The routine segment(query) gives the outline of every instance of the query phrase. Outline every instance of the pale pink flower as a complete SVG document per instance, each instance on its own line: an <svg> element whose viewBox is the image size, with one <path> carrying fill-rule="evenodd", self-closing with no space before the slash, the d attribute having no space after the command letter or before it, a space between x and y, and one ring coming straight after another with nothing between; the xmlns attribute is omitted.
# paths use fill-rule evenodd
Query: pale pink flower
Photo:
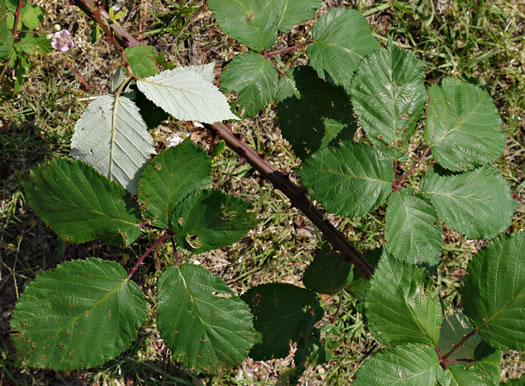
<svg viewBox="0 0 525 386"><path fill-rule="evenodd" d="M74 44L72 40L68 31L66 30L62 30L57 32L56 32L52 41L51 44L54 49L57 50L64 52L67 51L74 46Z"/></svg>

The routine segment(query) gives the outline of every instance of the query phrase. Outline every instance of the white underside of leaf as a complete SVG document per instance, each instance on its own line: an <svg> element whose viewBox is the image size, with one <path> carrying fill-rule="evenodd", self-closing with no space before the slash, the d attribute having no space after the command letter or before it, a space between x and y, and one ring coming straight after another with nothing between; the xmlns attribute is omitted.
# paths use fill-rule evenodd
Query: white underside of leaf
<svg viewBox="0 0 525 386"><path fill-rule="evenodd" d="M232 119L240 119L231 112L226 98L209 80L209 70L204 70L204 77L194 69L190 68L180 68L172 70L164 71L154 76L137 81L138 89L149 99L154 103L176 118L181 120L192 121L199 121L207 123L212 123Z"/></svg>
<svg viewBox="0 0 525 386"><path fill-rule="evenodd" d="M119 97L117 104L113 95L103 95L90 104L75 127L75 132L72 139L72 153L74 157L88 164L110 179L119 183L131 193L136 193L137 181L142 169L150 158L150 154L155 154L152 137L147 130L147 126L140 114L137 106L129 99L125 97Z"/></svg>

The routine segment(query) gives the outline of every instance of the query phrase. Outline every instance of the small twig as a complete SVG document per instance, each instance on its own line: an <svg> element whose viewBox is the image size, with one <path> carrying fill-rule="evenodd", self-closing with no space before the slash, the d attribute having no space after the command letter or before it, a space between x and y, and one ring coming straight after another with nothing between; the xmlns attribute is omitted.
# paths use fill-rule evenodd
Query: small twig
<svg viewBox="0 0 525 386"><path fill-rule="evenodd" d="M270 60L272 59L268 57L266 58L274 67L282 76L286 76L286 74L283 70L278 67L277 63L276 63L272 60Z"/></svg>
<svg viewBox="0 0 525 386"><path fill-rule="evenodd" d="M315 41L313 40L308 40L308 41L292 46L284 48L279 50L267 52L263 52L263 56L268 59L271 56L280 54L295 50L313 43Z"/></svg>
<svg viewBox="0 0 525 386"><path fill-rule="evenodd" d="M455 352L461 347L464 346L464 345L466 341L477 333L477 329L473 329L472 331L464 336L461 341L452 348L450 352L448 352L444 357L443 355L443 360L446 360Z"/></svg>
<svg viewBox="0 0 525 386"><path fill-rule="evenodd" d="M21 9L24 5L24 1L22 0L18 0L17 9L16 9L14 22L12 34L13 38L16 38L18 34L18 26L20 18Z"/></svg>
<svg viewBox="0 0 525 386"><path fill-rule="evenodd" d="M142 264L144 259L159 245L163 243L164 240L170 236L170 232L169 231L165 231L165 233L148 248L145 252L139 259L128 275L127 280L131 280L130 279L136 271L141 264Z"/></svg>
<svg viewBox="0 0 525 386"><path fill-rule="evenodd" d="M422 163L426 158L428 154L430 151L430 147L427 147L418 161L415 166L410 169L407 173L398 179L397 179L392 183L392 187L395 191L399 191L401 189L401 185L406 179L408 177L412 174L413 174L416 169L419 168Z"/></svg>

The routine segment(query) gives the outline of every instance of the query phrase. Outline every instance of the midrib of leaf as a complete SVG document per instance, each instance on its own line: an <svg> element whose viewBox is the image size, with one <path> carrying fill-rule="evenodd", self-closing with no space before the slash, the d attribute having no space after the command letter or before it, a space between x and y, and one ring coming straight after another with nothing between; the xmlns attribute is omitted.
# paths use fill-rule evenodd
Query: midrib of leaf
<svg viewBox="0 0 525 386"><path fill-rule="evenodd" d="M185 98L187 98L186 94L192 94L196 96L199 96L199 94L195 92L185 89L174 87L176 86L169 85L162 83L158 83L151 81L146 78L147 79L141 79L141 82L151 84L161 88L172 89L179 92ZM188 102L190 102L189 99Z"/></svg>
<svg viewBox="0 0 525 386"><path fill-rule="evenodd" d="M280 19L277 24L278 28L279 27L284 19L284 16L288 7L289 1L290 0L286 0L284 3L283 11L282 11Z"/></svg>
<svg viewBox="0 0 525 386"><path fill-rule="evenodd" d="M477 103L467 115L467 116L460 120L456 113L454 111L454 114L458 120L458 122L455 127L451 129L441 137L440 138L437 142L430 146L431 148L436 145L437 145L454 132L458 130L468 119L475 111L482 101L480 99ZM445 100L448 110L451 110L448 103Z"/></svg>
<svg viewBox="0 0 525 386"><path fill-rule="evenodd" d="M266 57L265 59L260 66L252 80L249 82L249 86L252 87L253 87L254 84L256 84L256 80L260 74L263 70L263 68L266 63ZM243 96L246 94L249 89L249 87L245 87L242 94L238 96L240 97L241 95Z"/></svg>

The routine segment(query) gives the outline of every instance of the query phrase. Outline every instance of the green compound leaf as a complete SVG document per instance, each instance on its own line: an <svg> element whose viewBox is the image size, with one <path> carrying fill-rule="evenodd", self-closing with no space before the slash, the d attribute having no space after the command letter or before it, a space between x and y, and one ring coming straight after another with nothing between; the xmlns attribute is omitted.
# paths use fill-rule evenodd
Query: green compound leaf
<svg viewBox="0 0 525 386"><path fill-rule="evenodd" d="M523 322L525 318L525 232L520 232L508 237L501 237L492 242L489 246L481 250L469 263L463 296L464 312L478 329L480 336L493 347L500 349L508 349L525 350L525 327Z"/></svg>
<svg viewBox="0 0 525 386"><path fill-rule="evenodd" d="M442 244L442 227L439 222L435 209L430 203L419 195L415 195L413 191L409 189L402 189L401 191L395 192L389 198L386 216L386 228L385 233L387 242L388 250L397 258L408 263L415 264L425 263L431 266L436 265L439 261Z"/></svg>
<svg viewBox="0 0 525 386"><path fill-rule="evenodd" d="M379 44L371 34L367 21L358 11L336 8L330 10L317 21L313 31L314 43L308 46L307 51L311 65L318 73L321 78L331 81L337 85L342 86L348 91L350 90L350 83L354 72L358 67L363 57L380 48Z"/></svg>
<svg viewBox="0 0 525 386"><path fill-rule="evenodd" d="M432 148L432 154L439 164L450 170L457 171L469 170L481 165L492 162L503 152L505 144L505 134L502 128L502 123L496 107L488 94L477 87L453 78L445 78L442 83L441 87L435 86L430 87L430 102L424 136L426 141Z"/></svg>
<svg viewBox="0 0 525 386"><path fill-rule="evenodd" d="M29 4L25 4L21 10L21 19L24 27L30 30L36 29L40 24L43 19L44 13L44 9L38 6L33 5Z"/></svg>
<svg viewBox="0 0 525 386"><path fill-rule="evenodd" d="M201 267L194 265L184 264L179 267L168 268L160 277L158 283L158 326L165 343L173 352L173 357L194 371L216 373L221 365L237 365L246 357L255 340L256 333L254 329L249 307L220 279Z"/></svg>
<svg viewBox="0 0 525 386"><path fill-rule="evenodd" d="M124 50L125 53L134 75L140 78L146 78L158 74L160 71L156 65L157 61L156 62L157 52L155 47L149 46L136 46L134 47L129 47Z"/></svg>
<svg viewBox="0 0 525 386"><path fill-rule="evenodd" d="M391 185L394 179L394 172L392 164L381 159L380 154L371 147L365 144L357 144L350 141L345 141L338 146L321 149L306 160L303 167L299 172L303 182L315 199L320 201L331 212L351 217L363 215L369 212L385 202L392 190Z"/></svg>
<svg viewBox="0 0 525 386"><path fill-rule="evenodd" d="M352 264L348 261L346 261L344 256L338 253L330 251L328 247L323 247L323 249L317 253L312 263L305 269L303 280L304 286L313 291L324 294L334 294L347 287L352 283L353 277L353 273Z"/></svg>
<svg viewBox="0 0 525 386"><path fill-rule="evenodd" d="M40 36L32 33L25 33L21 32L19 36L18 48L27 54L35 56L39 55L43 55L53 51L53 49L51 45L51 41L47 39L45 35Z"/></svg>
<svg viewBox="0 0 525 386"><path fill-rule="evenodd" d="M509 227L516 204L512 198L509 184L497 171L490 167L483 167L470 172L448 176L442 176L433 171L426 174L422 181L420 189L424 196L430 199L441 219L450 226L472 239L484 238L489 240Z"/></svg>
<svg viewBox="0 0 525 386"><path fill-rule="evenodd" d="M388 145L392 143L396 146L407 145L416 125L424 110L427 96L423 82L425 76L423 67L413 54L402 50L390 42L388 50L381 49L372 53L363 59L352 81L351 90L352 102L355 112L367 135L373 143Z"/></svg>
<svg viewBox="0 0 525 386"><path fill-rule="evenodd" d="M370 289L366 298L366 316L370 324L380 340L384 343L394 345L406 343L421 343L433 345L437 345L439 341L441 323L443 319L439 293L432 288L425 285L426 275L425 271L413 265L404 263L396 259L387 253L384 253L370 281Z"/></svg>
<svg viewBox="0 0 525 386"><path fill-rule="evenodd" d="M127 192L119 185L110 181L82 162L78 161L56 160L51 163L38 167L31 172L30 177L23 182L26 198L37 214L64 240L81 243L97 239L115 245L129 245L139 236L140 230L139 224L141 219L138 207Z"/></svg>
<svg viewBox="0 0 525 386"><path fill-rule="evenodd" d="M322 0L274 0L276 9L280 10L279 14L278 27L281 32L288 33L291 31L292 27L313 18L318 8L321 6Z"/></svg>
<svg viewBox="0 0 525 386"><path fill-rule="evenodd" d="M281 358L287 356L290 350L290 341L298 343L300 347L304 346L314 330L314 324L322 318L324 312L315 294L309 290L283 283L260 285L251 289L241 297L249 305L254 318L255 329L262 335L262 342L257 343L250 352L250 357L256 360L268 360L274 358Z"/></svg>
<svg viewBox="0 0 525 386"><path fill-rule="evenodd" d="M132 194L136 193L138 179L150 157L155 152L152 135L148 132L146 124L140 115L138 107L129 99L123 96L117 99L111 95L103 95L90 104L75 126L75 131L71 142L72 154L75 158L85 162L93 167L103 175L119 183Z"/></svg>
<svg viewBox="0 0 525 386"><path fill-rule="evenodd" d="M380 352L375 354L365 362L358 372L356 381L354 383L355 386L386 385L411 385L415 386L428 385L436 385L438 381L445 377L444 371L439 364L439 359L433 347L408 344Z"/></svg>
<svg viewBox="0 0 525 386"><path fill-rule="evenodd" d="M221 30L256 51L261 51L272 47L276 39L279 19L279 14L273 1L263 0L208 0L208 6L214 13L215 18L219 24Z"/></svg>
<svg viewBox="0 0 525 386"><path fill-rule="evenodd" d="M230 110L226 97L209 81L207 77L191 69L178 67L177 69L164 71L154 76L144 79L139 80L137 83L139 90L149 99L157 105L176 118L182 120L192 120L210 123L231 119L239 119Z"/></svg>
<svg viewBox="0 0 525 386"><path fill-rule="evenodd" d="M234 104L239 104L237 114L244 118L254 116L264 108L275 96L277 89L278 77L277 72L271 63L258 53L248 52L235 57L226 67L221 76L221 91L226 92L236 91L237 98Z"/></svg>
<svg viewBox="0 0 525 386"><path fill-rule="evenodd" d="M441 384L449 386L462 386L467 385L478 386L495 386L499 382L494 382L493 378L479 370L470 366L466 366L462 364L451 364L446 371L445 377L441 380Z"/></svg>
<svg viewBox="0 0 525 386"><path fill-rule="evenodd" d="M154 219L154 225L164 228L169 227L169 219L176 206L190 193L209 187L211 183L211 161L205 151L187 139L180 144L161 153L147 167L139 180L138 197L139 202L144 206L146 217Z"/></svg>
<svg viewBox="0 0 525 386"><path fill-rule="evenodd" d="M231 195L227 195L217 190L204 190L189 195L177 208L171 220L176 236L177 244L194 253L198 253L231 245L239 240L251 229L256 225L256 218L255 213L247 213L252 207L250 203Z"/></svg>
<svg viewBox="0 0 525 386"><path fill-rule="evenodd" d="M301 158L305 158L319 149L327 146L336 138L352 139L357 126L352 114L352 106L343 88L334 86L318 77L314 70L309 67L295 67L289 77L283 78L279 85L281 89L279 93L282 99L277 105L280 126L283 136L292 146L296 154Z"/></svg>
<svg viewBox="0 0 525 386"><path fill-rule="evenodd" d="M32 282L28 286L18 302L11 318L11 328L17 332L13 337L19 358L23 366L58 370L69 370L99 366L126 350L136 338L138 330L146 318L146 304L143 294L134 282L127 280L127 273L119 263L94 258L85 260L66 262L59 265L56 269L43 272Z"/></svg>

